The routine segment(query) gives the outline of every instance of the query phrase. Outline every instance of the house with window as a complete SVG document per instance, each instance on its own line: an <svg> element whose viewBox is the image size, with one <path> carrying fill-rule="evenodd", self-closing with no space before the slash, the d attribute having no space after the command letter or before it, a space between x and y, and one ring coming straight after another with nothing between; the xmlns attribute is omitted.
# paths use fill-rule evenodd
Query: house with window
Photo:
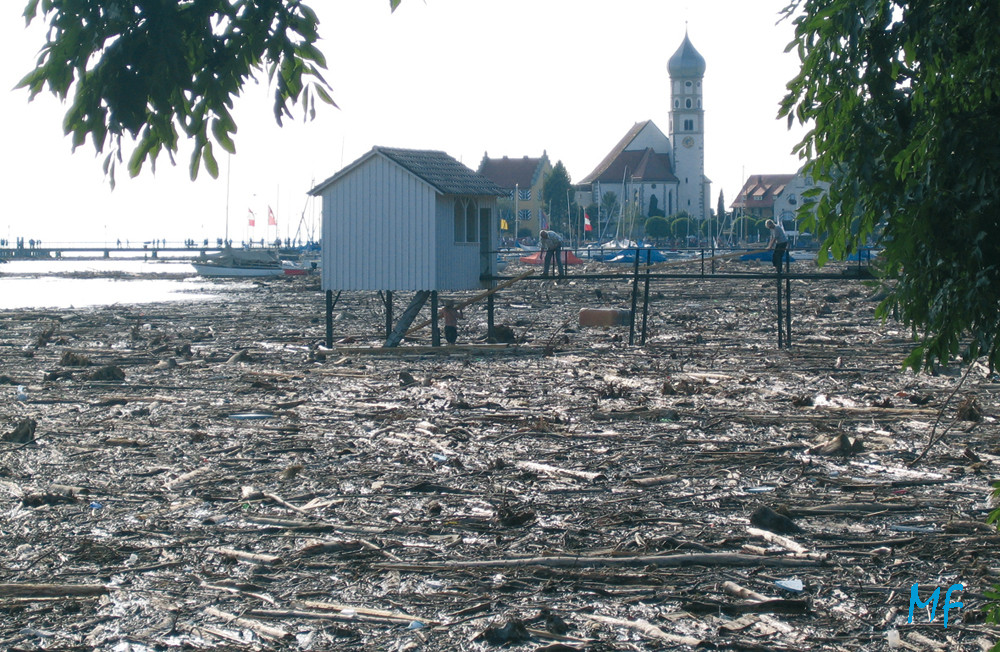
<svg viewBox="0 0 1000 652"><path fill-rule="evenodd" d="M449 291L488 288L490 277L496 274L497 225L497 201L506 191L444 152L376 147L309 191L322 200L322 290Z"/></svg>
<svg viewBox="0 0 1000 652"><path fill-rule="evenodd" d="M510 158L506 156L499 158L491 158L485 152L477 172L495 183L507 192L500 203L500 217L506 224L506 228L501 228L504 236L513 237L516 229L522 232L526 231L536 235L544 222L542 215L544 208L542 194L545 181L553 168L545 151L538 159L526 156L519 158Z"/></svg>
<svg viewBox="0 0 1000 652"><path fill-rule="evenodd" d="M784 228L793 239L793 243L798 244L799 238L804 235L799 227L803 217L803 207L811 213L811 204L817 201L818 197L805 197L806 193L816 188L826 191L829 187L829 182L818 182L806 175L800 169L785 186L784 190L775 198L773 208L776 222L779 218Z"/></svg>
<svg viewBox="0 0 1000 652"><path fill-rule="evenodd" d="M816 200L804 199L804 195L814 188L826 188L830 184L817 182L803 173L801 169L796 174L759 174L750 176L731 206L735 216L746 216L759 223L769 218L781 223L785 231L796 241L799 234L800 210L803 205Z"/></svg>
<svg viewBox="0 0 1000 652"><path fill-rule="evenodd" d="M796 175L790 174L756 174L749 177L731 205L735 215L750 217L758 221L775 218L775 202Z"/></svg>

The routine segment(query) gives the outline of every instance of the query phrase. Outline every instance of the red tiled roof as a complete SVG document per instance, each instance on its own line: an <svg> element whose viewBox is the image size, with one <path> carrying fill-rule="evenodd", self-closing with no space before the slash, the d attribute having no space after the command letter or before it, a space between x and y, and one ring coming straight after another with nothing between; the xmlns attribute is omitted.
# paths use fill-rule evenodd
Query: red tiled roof
<svg viewBox="0 0 1000 652"><path fill-rule="evenodd" d="M547 160L547 155L537 158L532 158L525 156L521 158L509 158L505 156L501 158L490 158L485 155L479 166L478 173L488 178L501 187L507 189L513 189L517 187L524 189L531 188L536 180L541 168Z"/></svg>
<svg viewBox="0 0 1000 652"><path fill-rule="evenodd" d="M750 176L736 198L729 208L747 208L747 197L761 198L752 200L752 208L764 208L773 207L775 198L781 194L789 182L794 178L795 174L761 174Z"/></svg>

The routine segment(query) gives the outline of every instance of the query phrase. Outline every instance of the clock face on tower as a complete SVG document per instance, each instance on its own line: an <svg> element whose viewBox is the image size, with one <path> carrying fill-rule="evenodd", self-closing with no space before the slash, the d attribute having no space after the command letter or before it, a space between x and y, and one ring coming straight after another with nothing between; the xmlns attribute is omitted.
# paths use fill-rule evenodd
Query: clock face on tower
<svg viewBox="0 0 1000 652"><path fill-rule="evenodd" d="M687 148L691 148L694 144L694 139L690 136L686 136L682 141L683 146Z"/></svg>

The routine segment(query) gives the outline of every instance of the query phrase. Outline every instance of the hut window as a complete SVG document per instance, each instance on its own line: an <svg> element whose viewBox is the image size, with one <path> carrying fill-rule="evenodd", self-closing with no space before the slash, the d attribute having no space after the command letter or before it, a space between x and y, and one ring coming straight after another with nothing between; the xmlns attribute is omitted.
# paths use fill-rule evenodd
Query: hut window
<svg viewBox="0 0 1000 652"><path fill-rule="evenodd" d="M477 206L475 201L469 200L466 205L465 217L466 229L465 227L466 242L478 242Z"/></svg>
<svg viewBox="0 0 1000 652"><path fill-rule="evenodd" d="M454 236L455 242L465 242L465 201L456 199L454 210Z"/></svg>

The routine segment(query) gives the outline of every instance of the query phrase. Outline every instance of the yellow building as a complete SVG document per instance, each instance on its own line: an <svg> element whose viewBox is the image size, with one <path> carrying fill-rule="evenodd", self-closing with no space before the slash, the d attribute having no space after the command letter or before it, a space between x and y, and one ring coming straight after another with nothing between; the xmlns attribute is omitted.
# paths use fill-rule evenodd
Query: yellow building
<svg viewBox="0 0 1000 652"><path fill-rule="evenodd" d="M518 158L491 158L485 153L477 172L508 192L506 201L501 200L500 218L506 222L506 229L501 228L501 232L504 237L513 238L516 228L522 233L529 231L531 235L536 236L544 221L543 214L544 205L542 194L544 183L553 168L544 150L542 156L537 158L525 156Z"/></svg>

